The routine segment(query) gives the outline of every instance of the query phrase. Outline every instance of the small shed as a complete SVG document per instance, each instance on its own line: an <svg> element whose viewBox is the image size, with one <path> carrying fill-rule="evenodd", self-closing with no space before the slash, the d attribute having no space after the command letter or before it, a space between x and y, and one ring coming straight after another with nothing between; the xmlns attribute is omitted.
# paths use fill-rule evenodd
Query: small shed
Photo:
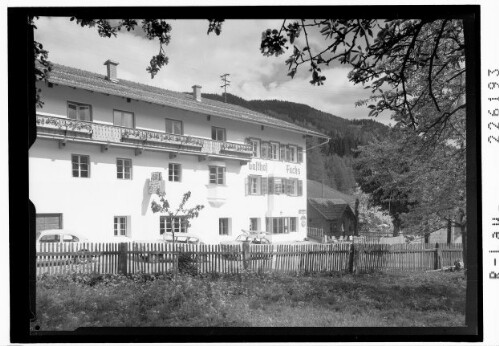
<svg viewBox="0 0 499 346"><path fill-rule="evenodd" d="M355 225L355 215L350 205L344 199L322 198L308 198L308 223L309 227L320 228L324 230L324 235L339 237L340 236L346 237L344 236L354 235Z"/></svg>

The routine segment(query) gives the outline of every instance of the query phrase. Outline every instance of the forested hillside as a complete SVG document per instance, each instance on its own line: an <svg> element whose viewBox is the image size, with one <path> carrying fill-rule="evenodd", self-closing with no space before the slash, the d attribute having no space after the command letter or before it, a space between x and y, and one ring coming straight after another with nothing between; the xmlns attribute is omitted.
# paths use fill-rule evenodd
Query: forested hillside
<svg viewBox="0 0 499 346"><path fill-rule="evenodd" d="M292 102L276 100L253 100L249 101L231 94L227 94L227 103L231 103L312 129L320 131L331 137L330 143L313 148L325 141L312 138L307 140L307 148L312 148L307 154L308 179L320 181L345 193L351 193L355 186L355 182L352 161L357 147L368 143L375 138L382 138L387 134L388 127L374 120L348 120L313 108L307 105ZM207 98L224 102L224 95L210 94L202 94Z"/></svg>

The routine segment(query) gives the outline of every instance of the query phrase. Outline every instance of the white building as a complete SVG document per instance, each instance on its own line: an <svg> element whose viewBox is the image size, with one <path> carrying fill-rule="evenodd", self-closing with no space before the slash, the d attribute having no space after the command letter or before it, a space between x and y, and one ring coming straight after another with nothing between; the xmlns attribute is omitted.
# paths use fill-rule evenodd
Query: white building
<svg viewBox="0 0 499 346"><path fill-rule="evenodd" d="M135 240L157 240L165 230L185 231L185 223L181 217L173 220L151 210L151 201L158 198L154 191L159 187L164 191L171 206L176 208L185 192L192 191L188 206L205 205L199 216L192 220L189 233L197 234L204 242L211 243L233 239L244 230L252 229L265 230L272 241L299 240L306 237L306 176L305 137L325 135L244 108L203 98L200 86L194 86L192 94L179 93L116 78L118 63L108 60L106 76L55 64L48 83L38 85L44 105L36 114L37 138L29 153L29 193L37 214L37 229L62 228L75 231L95 241L113 241L125 236Z"/></svg>

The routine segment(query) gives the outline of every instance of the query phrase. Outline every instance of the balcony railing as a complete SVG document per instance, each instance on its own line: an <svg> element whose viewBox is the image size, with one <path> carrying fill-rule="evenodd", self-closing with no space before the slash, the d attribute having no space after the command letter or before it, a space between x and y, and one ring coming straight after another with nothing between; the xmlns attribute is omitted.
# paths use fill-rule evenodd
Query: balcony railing
<svg viewBox="0 0 499 346"><path fill-rule="evenodd" d="M147 148L147 147L163 149L167 151L175 150L206 155L219 155L231 157L250 159L252 156L252 147L248 144L215 141L202 138L189 136L170 134L154 131L125 128L116 126L43 115L37 114L36 121L39 135L43 136L49 135L64 138L75 138L98 142L134 145Z"/></svg>

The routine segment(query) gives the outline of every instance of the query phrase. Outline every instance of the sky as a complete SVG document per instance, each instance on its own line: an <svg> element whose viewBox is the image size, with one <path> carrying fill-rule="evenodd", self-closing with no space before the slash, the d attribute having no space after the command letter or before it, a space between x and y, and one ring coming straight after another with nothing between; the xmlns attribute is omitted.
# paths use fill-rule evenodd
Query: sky
<svg viewBox="0 0 499 346"><path fill-rule="evenodd" d="M145 38L139 25L133 32L121 31L116 38L101 38L95 28L83 28L71 21L66 17L40 17L36 23L35 40L42 43L45 49L49 51L49 60L56 63L104 74L105 68L104 63L108 58L118 62L118 78L152 85L170 90L182 92L192 92L192 85L201 85L203 93L222 93L222 82L220 76L226 73L230 74L228 92L248 100L274 99L306 104L314 108L348 119L368 119L368 110L365 106L356 107L355 102L369 97L371 93L361 85L355 85L347 80L349 68L344 65L334 65L329 68L323 68L323 73L327 79L323 86L310 85L311 76L307 66L303 65L293 79L287 76L288 69L284 62L290 55L286 53L278 57L264 57L259 50L262 32L268 28L279 28L282 22L278 20L229 20L224 22L220 36L213 34L207 35L208 20L169 20L172 27L170 44L165 49L170 62L152 79L145 70L152 56L159 52L159 42ZM324 40L320 35L311 34L311 45L323 45ZM389 124L389 115L384 115L375 119L385 124Z"/></svg>

